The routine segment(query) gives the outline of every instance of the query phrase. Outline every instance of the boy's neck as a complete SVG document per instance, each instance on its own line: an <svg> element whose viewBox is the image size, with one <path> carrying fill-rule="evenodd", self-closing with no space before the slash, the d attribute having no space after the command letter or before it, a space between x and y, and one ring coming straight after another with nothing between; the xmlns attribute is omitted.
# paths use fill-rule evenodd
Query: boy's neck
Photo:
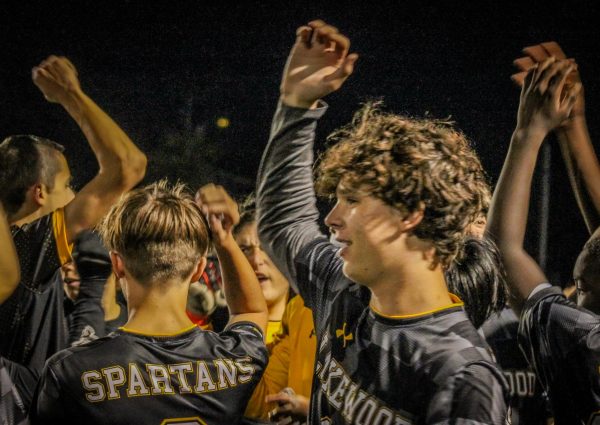
<svg viewBox="0 0 600 425"><path fill-rule="evenodd" d="M187 290L183 289L190 286L176 283L177 287L167 291L155 289L151 290L147 290L140 288L129 288L128 297L128 320L124 327L128 330L151 335L174 335L183 331L191 327L193 323L189 318L186 313Z"/></svg>
<svg viewBox="0 0 600 425"><path fill-rule="evenodd" d="M442 267L438 265L433 269L421 262L406 265L400 270L388 275L390 279L385 279L370 287L372 296L371 295L370 307L378 313L387 316L397 316L416 315L440 309L451 305L453 302L449 295Z"/></svg>

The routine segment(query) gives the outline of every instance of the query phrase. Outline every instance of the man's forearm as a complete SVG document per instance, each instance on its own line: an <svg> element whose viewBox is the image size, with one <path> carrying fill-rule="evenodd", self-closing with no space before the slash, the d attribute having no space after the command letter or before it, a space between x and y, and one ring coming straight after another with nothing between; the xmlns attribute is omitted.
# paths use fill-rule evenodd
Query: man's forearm
<svg viewBox="0 0 600 425"><path fill-rule="evenodd" d="M561 149L575 196L589 232L593 233L600 224L600 166L589 135L585 117L578 116L570 120L569 124L556 131L559 139Z"/></svg>
<svg viewBox="0 0 600 425"><path fill-rule="evenodd" d="M488 225L487 232L495 241L499 248L507 271L508 281L514 296L524 300L538 284L547 280L539 267L535 262L525 251L523 246L530 200L532 179L538 154L544 135L532 132L522 131L515 131L509 149L502 171L495 190L488 218Z"/></svg>
<svg viewBox="0 0 600 425"><path fill-rule="evenodd" d="M100 172L119 180L120 185L127 187L132 187L142 179L145 173L146 165L146 157L133 143L124 131L90 98L80 90L73 92L62 102L62 106L76 122L84 134L97 158L100 168Z"/></svg>
<svg viewBox="0 0 600 425"><path fill-rule="evenodd" d="M231 315L254 313L264 313L266 326L267 306L258 280L254 271L243 253L232 237L228 241L215 247L218 257L221 270L224 289L227 302Z"/></svg>

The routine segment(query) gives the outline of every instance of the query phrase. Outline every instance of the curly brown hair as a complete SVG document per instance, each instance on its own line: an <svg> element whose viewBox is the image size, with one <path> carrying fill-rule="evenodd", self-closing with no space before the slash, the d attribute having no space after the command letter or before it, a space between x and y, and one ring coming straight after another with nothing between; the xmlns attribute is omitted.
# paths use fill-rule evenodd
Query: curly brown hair
<svg viewBox="0 0 600 425"><path fill-rule="evenodd" d="M464 135L453 128L450 122L425 119L414 119L383 112L380 107L381 103L368 103L356 113L351 124L333 133L328 139L335 142L321 157L316 169L316 189L321 196L333 197L341 181L344 191L365 191L400 211L404 215L423 209L424 218L412 233L421 239L430 241L435 246L437 259L444 267L448 266L457 254L465 235L466 228L489 203L490 190L479 159Z"/></svg>

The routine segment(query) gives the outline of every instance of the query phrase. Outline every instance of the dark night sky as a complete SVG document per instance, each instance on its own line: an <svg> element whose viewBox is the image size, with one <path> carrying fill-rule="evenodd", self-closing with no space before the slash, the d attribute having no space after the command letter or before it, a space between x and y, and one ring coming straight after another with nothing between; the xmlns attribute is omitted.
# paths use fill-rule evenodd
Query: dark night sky
<svg viewBox="0 0 600 425"><path fill-rule="evenodd" d="M399 1L391 2L228 2L224 1L118 2L47 2L43 6L4 1L0 18L0 95L0 128L3 134L32 133L50 137L66 145L73 174L81 185L95 173L93 158L81 134L59 106L47 104L30 81L30 69L51 53L68 56L78 68L83 89L103 107L145 151L152 152L167 134L201 126L222 154L216 166L240 176L236 190L251 188L277 97L279 78L297 26L317 16L335 25L351 38L353 50L361 55L355 72L342 90L327 99L331 107L319 130L321 141L333 129L347 122L362 100L382 97L390 110L417 116L451 117L473 142L493 183L497 179L515 121L519 93L509 80L513 60L524 46L552 39L558 41L569 55L577 59L584 79L588 120L593 138L600 133L600 124L594 119L600 107L600 86L597 79L600 6L597 1L515 2L491 1ZM553 146L552 191L550 225L549 275L563 281L568 278L575 257L587 236L571 194L557 147ZM192 175L202 175L205 163L202 148L198 147L194 170L187 165L167 170L152 169L151 177L167 174L190 181ZM231 127L220 131L213 123L219 115L231 119ZM150 168L155 159L150 153Z"/></svg>

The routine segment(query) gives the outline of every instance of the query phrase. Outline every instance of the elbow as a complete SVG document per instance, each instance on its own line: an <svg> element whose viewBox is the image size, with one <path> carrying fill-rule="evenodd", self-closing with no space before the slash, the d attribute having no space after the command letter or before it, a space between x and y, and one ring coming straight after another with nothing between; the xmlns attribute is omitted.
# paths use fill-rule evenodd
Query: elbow
<svg viewBox="0 0 600 425"><path fill-rule="evenodd" d="M123 190L128 190L134 187L142 181L145 176L147 167L147 158L145 154L141 152L136 152L138 153L130 155L126 158L124 158L119 161L119 167L117 175L119 180L119 185Z"/></svg>

